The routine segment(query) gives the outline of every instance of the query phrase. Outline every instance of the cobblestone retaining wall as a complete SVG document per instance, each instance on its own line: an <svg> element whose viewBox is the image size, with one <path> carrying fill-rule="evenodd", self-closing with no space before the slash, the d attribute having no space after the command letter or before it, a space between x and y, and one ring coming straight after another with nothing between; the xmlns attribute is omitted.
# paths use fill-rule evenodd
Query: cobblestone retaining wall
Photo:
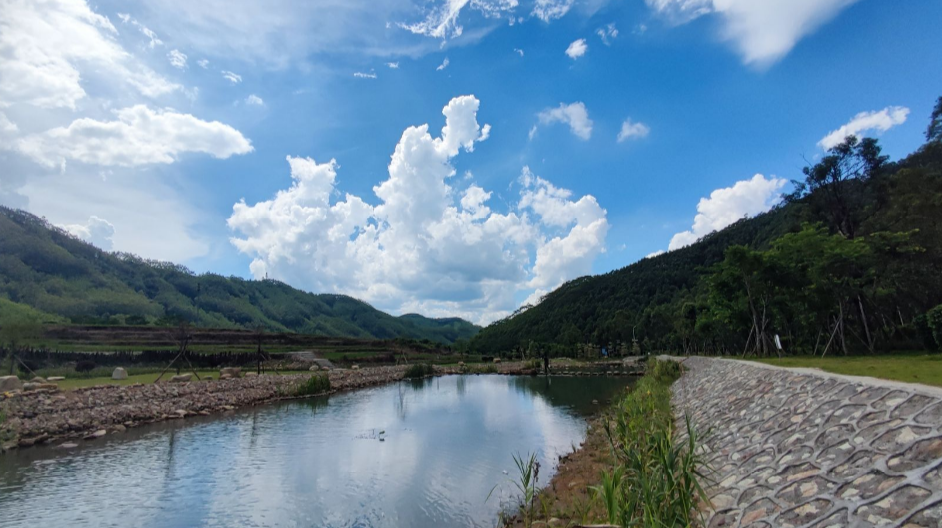
<svg viewBox="0 0 942 528"><path fill-rule="evenodd" d="M942 524L942 391L927 387L777 368L737 361L691 357L685 361L687 372L674 386L674 405L680 417L686 410L701 431L712 429L704 441L714 480L708 491L715 510L707 513L709 527L805 527L882 526L939 528Z"/></svg>

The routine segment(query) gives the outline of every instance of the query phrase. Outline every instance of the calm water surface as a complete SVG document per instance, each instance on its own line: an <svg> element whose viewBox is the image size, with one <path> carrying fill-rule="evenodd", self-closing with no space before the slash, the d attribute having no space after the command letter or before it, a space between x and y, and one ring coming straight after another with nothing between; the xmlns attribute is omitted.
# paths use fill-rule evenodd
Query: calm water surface
<svg viewBox="0 0 942 528"><path fill-rule="evenodd" d="M321 398L267 405L223 416L155 424L93 442L68 452L47 447L24 449L0 456L0 527L28 526L215 527L254 526L323 527L448 527L493 526L502 499L508 503L515 469L512 453L537 452L542 463L541 482L545 483L554 471L557 456L569 452L584 439L586 425L583 415L593 408L592 399L606 400L621 392L629 380L614 378L558 378L487 376L451 376L397 384ZM495 484L503 484L489 501L484 500ZM385 430L385 442L377 439L380 430Z"/></svg>

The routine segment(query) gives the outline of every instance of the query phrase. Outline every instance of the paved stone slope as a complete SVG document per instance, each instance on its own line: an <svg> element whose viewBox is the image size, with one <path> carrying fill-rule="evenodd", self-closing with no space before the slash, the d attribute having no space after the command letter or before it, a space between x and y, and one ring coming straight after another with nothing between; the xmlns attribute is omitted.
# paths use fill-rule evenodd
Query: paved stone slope
<svg viewBox="0 0 942 528"><path fill-rule="evenodd" d="M930 388L771 368L743 362L703 358L686 359L687 372L674 386L674 403L679 415L686 409L700 430L713 429L705 440L714 483L708 491L716 511L707 514L709 527L834 527L851 526L942 527L942 392Z"/></svg>

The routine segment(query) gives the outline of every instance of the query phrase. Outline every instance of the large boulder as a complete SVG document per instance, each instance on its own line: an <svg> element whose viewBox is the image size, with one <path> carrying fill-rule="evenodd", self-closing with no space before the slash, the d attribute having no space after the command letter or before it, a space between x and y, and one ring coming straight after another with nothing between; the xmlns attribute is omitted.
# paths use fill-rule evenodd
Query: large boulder
<svg viewBox="0 0 942 528"><path fill-rule="evenodd" d="M245 373L245 377L257 377L259 373L255 372L250 372L252 371Z"/></svg>
<svg viewBox="0 0 942 528"><path fill-rule="evenodd" d="M23 390L23 383L15 376L5 376L0 378L0 392L5 392L17 390Z"/></svg>
<svg viewBox="0 0 942 528"><path fill-rule="evenodd" d="M128 374L125 369L121 367L117 367L113 372L112 376L112 380L124 380L128 379Z"/></svg>
<svg viewBox="0 0 942 528"><path fill-rule="evenodd" d="M220 377L227 375L231 378L237 378L241 377L241 368L237 367L227 367L220 370Z"/></svg>
<svg viewBox="0 0 942 528"><path fill-rule="evenodd" d="M183 374L179 375L176 375L171 378L171 382L187 382L191 381L192 377L192 374Z"/></svg>

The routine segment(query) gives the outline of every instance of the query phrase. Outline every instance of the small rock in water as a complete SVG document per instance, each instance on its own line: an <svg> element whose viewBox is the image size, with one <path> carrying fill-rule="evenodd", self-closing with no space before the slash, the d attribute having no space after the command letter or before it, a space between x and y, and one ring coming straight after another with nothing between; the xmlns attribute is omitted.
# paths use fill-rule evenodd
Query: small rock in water
<svg viewBox="0 0 942 528"><path fill-rule="evenodd" d="M112 380L124 380L128 379L128 374L125 369L121 367L117 367L113 372L112 376Z"/></svg>
<svg viewBox="0 0 942 528"><path fill-rule="evenodd" d="M62 449L72 449L78 447L78 444L74 443L64 443L56 447Z"/></svg>
<svg viewBox="0 0 942 528"><path fill-rule="evenodd" d="M85 436L84 439L87 440L92 440L103 437L107 434L107 430L101 429Z"/></svg>

